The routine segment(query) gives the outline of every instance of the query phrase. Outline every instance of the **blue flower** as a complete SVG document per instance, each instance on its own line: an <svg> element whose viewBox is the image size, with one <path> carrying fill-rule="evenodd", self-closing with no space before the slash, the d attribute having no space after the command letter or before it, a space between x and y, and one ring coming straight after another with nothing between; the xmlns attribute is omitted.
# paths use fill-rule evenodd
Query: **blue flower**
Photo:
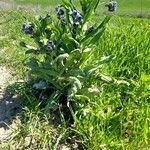
<svg viewBox="0 0 150 150"><path fill-rule="evenodd" d="M52 41L48 41L47 44L48 51L49 50L53 50L54 49L54 45Z"/></svg>
<svg viewBox="0 0 150 150"><path fill-rule="evenodd" d="M28 27L24 22L22 26L22 31L25 32L27 32L25 31L29 28Z"/></svg>
<svg viewBox="0 0 150 150"><path fill-rule="evenodd" d="M117 2L113 1L112 1L108 3L104 6L108 7L108 11L111 12L112 12L116 11L117 7Z"/></svg>
<svg viewBox="0 0 150 150"><path fill-rule="evenodd" d="M76 20L77 22L81 23L83 19L81 15L77 15Z"/></svg>
<svg viewBox="0 0 150 150"><path fill-rule="evenodd" d="M60 19L64 17L64 10L60 8L62 7L58 6L55 8L55 10L57 14L57 18Z"/></svg>
<svg viewBox="0 0 150 150"><path fill-rule="evenodd" d="M72 14L73 18L77 21L75 22L81 23L83 19L79 12L76 10L74 10Z"/></svg>
<svg viewBox="0 0 150 150"><path fill-rule="evenodd" d="M72 15L75 19L76 17L78 14L78 13L75 9L72 14Z"/></svg>
<svg viewBox="0 0 150 150"><path fill-rule="evenodd" d="M22 30L25 34L33 36L34 32L33 27L34 29L34 24L33 23L29 23L27 24L23 23L22 28Z"/></svg>

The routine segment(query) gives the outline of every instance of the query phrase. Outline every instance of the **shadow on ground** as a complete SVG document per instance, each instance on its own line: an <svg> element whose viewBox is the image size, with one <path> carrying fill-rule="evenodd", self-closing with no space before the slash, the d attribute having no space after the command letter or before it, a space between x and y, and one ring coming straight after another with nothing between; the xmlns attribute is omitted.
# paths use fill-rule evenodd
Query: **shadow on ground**
<svg viewBox="0 0 150 150"><path fill-rule="evenodd" d="M11 125L11 124L13 120L17 115L17 114L21 112L23 104L23 101L21 97L10 93L9 91L5 90L5 91L0 93L0 128L2 127L6 129L8 129L8 126Z"/></svg>
<svg viewBox="0 0 150 150"><path fill-rule="evenodd" d="M16 84L17 86L17 83L15 83L12 75L10 70L4 66L0 66L0 129L2 128L6 129L10 128L7 126L11 125L11 124L13 120L16 116L22 109L22 107L23 101L21 97L17 95L13 92L12 93L10 89L13 89L13 91ZM0 136L1 138L1 134L0 132ZM10 83L12 82L13 84Z"/></svg>

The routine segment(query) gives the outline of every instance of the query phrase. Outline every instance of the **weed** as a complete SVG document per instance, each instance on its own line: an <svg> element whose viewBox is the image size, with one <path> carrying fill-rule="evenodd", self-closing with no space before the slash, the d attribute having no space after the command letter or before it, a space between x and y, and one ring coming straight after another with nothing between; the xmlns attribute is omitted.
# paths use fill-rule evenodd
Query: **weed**
<svg viewBox="0 0 150 150"><path fill-rule="evenodd" d="M87 95L93 97L89 100L84 97L84 99L78 98L78 109L73 113L74 121L75 119L74 125L70 126L71 130L79 139L78 143L82 145L86 149L92 150L107 149L125 149L129 150L134 149L149 149L150 137L149 117L150 113L149 103L150 103L149 79L150 69L150 56L149 25L150 23L148 19L141 19L125 17L120 17L116 16L109 23L105 32L101 38L99 44L94 48L93 53L87 63L91 64L93 62L101 62L106 58L113 57L112 61L105 63L99 71L101 74L103 71L103 76L96 78L89 78L93 84L89 86ZM16 136L11 136L13 145L17 145L20 141L24 141L25 137L32 133L34 139L40 140L41 145L44 147L49 140L49 145L59 145L57 141L64 143L68 137L73 134L69 135L64 119L61 119L62 130L61 130L46 121L49 120L48 116L44 117L46 112L42 113L38 106L38 111L36 111L35 106L38 105L38 99L28 102L28 109L25 109L25 116L26 120L22 123L18 123L18 131ZM23 35L20 29L23 20L21 16L25 15L25 12L16 12L3 12L3 16L1 21L7 22L0 27L2 35L6 36L6 40L0 40L1 47L5 49L5 53L1 51L1 59L0 61L14 69L18 73L24 76L21 70L25 70L24 66L21 62L27 57L24 53L23 49L18 45L18 46L11 44L12 43L19 40ZM100 16L94 16L93 20L101 20ZM30 20L34 16L26 14L26 17ZM27 94L29 99L33 99L33 95ZM115 79L119 79L119 82L112 83ZM30 42L28 37L25 37L26 42ZM49 133L45 132L45 128L50 131ZM129 11L125 4L123 7ZM50 137L46 138L44 136L50 135ZM24 143L22 142L21 146L23 147ZM27 119L28 116L33 116L31 117ZM133 4L132 8L136 6ZM34 105L33 101L37 103ZM19 18L17 19L11 19L13 18ZM93 28L91 25L91 31ZM129 81L127 83L123 81ZM91 95L88 95L89 91ZM40 135L39 137L35 135ZM134 9L132 9L135 13Z"/></svg>

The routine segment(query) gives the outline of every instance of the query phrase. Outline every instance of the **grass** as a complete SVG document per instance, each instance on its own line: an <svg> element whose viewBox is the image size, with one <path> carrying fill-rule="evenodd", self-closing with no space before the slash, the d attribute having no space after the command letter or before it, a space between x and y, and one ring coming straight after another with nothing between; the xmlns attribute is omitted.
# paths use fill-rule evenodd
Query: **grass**
<svg viewBox="0 0 150 150"><path fill-rule="evenodd" d="M98 93L93 93L94 96L90 102L82 102L81 108L76 111L74 127L67 128L66 124L62 116L60 124L55 125L50 121L51 115L38 107L38 101L33 98L31 93L24 95L27 102L26 107L22 113L24 117L22 122L16 120L17 128L12 129L12 134L10 137L10 141L4 145L7 149L9 145L13 148L18 146L23 149L56 149L62 144L68 143L72 146L71 142L68 140L75 135L75 141L85 149L91 150L108 149L116 150L120 149L124 150L139 149L149 149L150 139L150 123L149 119L150 113L150 88L149 84L150 80L150 42L149 38L150 34L149 27L150 29L150 20L125 17L114 16L110 22L105 33L94 51L91 61L99 61L102 56L114 56L114 59L110 62L104 65L100 71L108 78L118 79L123 82L114 84L109 82L108 80L103 81L100 79L93 79L95 84L91 88L98 89ZM0 63L9 66L18 77L23 78L26 71L24 63L29 57L25 55L25 51L20 47L19 42L23 39L30 43L29 39L24 36L20 29L21 24L25 20L21 17L25 15L28 19L33 19L32 13L28 13L21 11L1 11L0 18L1 16L0 29L1 36L0 43ZM98 20L98 15L93 19ZM122 81L128 81L129 85ZM149 1L145 1L145 7L148 2ZM128 8L135 8L133 5ZM26 92L26 90L20 90ZM124 5L124 10L126 9Z"/></svg>
<svg viewBox="0 0 150 150"><path fill-rule="evenodd" d="M137 15L141 16L140 15L146 16L150 14L149 8L150 2L149 0L139 0L141 1L133 0L127 0L129 1L123 0L117 0L118 4L118 9L117 13L121 15L132 15L139 16ZM57 0L50 0L52 1L46 0L13 0L19 4L31 4L45 6L58 5L58 3L62 2L59 0L55 1ZM97 11L100 13L105 12L105 8L100 6L99 9L101 10ZM76 3L74 4L78 5L79 1L78 0L74 2ZM101 3L105 2L109 2L105 0L100 2L103 2Z"/></svg>
<svg viewBox="0 0 150 150"><path fill-rule="evenodd" d="M149 132L148 117L150 113L149 106L149 90L148 85L149 71L150 63L148 58L150 53L149 48L149 42L148 37L150 33L147 29L149 26L149 20L145 20L124 18L117 18L112 19L115 21L110 23L105 34L101 40L95 52L94 58L92 60L98 60L102 56L107 56L111 55L115 56L115 59L104 67L101 71L112 78L129 81L132 86L120 85L120 86L97 82L99 90L101 91L100 97L96 97L89 105L84 105L88 111L88 115L86 117L82 116L80 122L84 122L81 124L77 124L77 128L82 132L87 140L85 144L89 143L88 148L94 150L99 149L99 143L105 144L107 149L136 149L136 147L140 147L144 146L144 142L148 143L149 139ZM143 81L143 74L145 79Z"/></svg>

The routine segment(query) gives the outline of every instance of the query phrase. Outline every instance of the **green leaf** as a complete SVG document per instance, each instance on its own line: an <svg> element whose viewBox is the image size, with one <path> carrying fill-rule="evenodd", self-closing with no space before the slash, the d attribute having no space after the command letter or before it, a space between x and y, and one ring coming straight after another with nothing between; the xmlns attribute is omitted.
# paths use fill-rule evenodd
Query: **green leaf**
<svg viewBox="0 0 150 150"><path fill-rule="evenodd" d="M87 8L86 13L84 17L84 21L83 24L86 23L89 18L96 8L100 0L92 0L91 2L90 0L88 7L87 6L86 10Z"/></svg>
<svg viewBox="0 0 150 150"><path fill-rule="evenodd" d="M106 82L109 83L113 83L114 81L115 80L110 77L103 74L100 74L100 76L101 80Z"/></svg>
<svg viewBox="0 0 150 150"><path fill-rule="evenodd" d="M104 28L96 34L91 40L89 43L90 44L94 45L98 42L96 41L99 41L100 37L101 37L105 30L105 28Z"/></svg>
<svg viewBox="0 0 150 150"><path fill-rule="evenodd" d="M90 98L84 95L75 95L75 99L81 102L82 101L86 101L86 102L91 100L89 99Z"/></svg>
<svg viewBox="0 0 150 150"><path fill-rule="evenodd" d="M90 53L92 49L93 48L87 48L83 50L83 53Z"/></svg>
<svg viewBox="0 0 150 150"><path fill-rule="evenodd" d="M72 3L71 0L62 0L63 4L68 7L72 7Z"/></svg>
<svg viewBox="0 0 150 150"><path fill-rule="evenodd" d="M64 51L69 53L73 50L79 47L80 47L80 45L78 41L71 37L67 34L64 34L62 37L62 42L63 40L62 44L66 43L65 44L65 47L66 45L67 49L64 49L66 50Z"/></svg>
<svg viewBox="0 0 150 150"><path fill-rule="evenodd" d="M26 43L22 41L19 43L21 45L19 46L26 47Z"/></svg>
<svg viewBox="0 0 150 150"><path fill-rule="evenodd" d="M29 62L27 62L27 64L31 69L34 68L38 67L39 65L38 64L38 60L34 58L30 58Z"/></svg>
<svg viewBox="0 0 150 150"><path fill-rule="evenodd" d="M83 68L84 67L84 63L85 65L87 61L91 58L92 50L91 48L87 48L85 49L84 49L81 55L80 63L80 67Z"/></svg>
<svg viewBox="0 0 150 150"><path fill-rule="evenodd" d="M49 69L51 68L47 68L37 67L39 68L34 68L34 72L38 72L41 73L41 78L43 74L45 74L49 76L50 78L51 76L55 77L59 76L59 73L52 69L53 68Z"/></svg>
<svg viewBox="0 0 150 150"><path fill-rule="evenodd" d="M142 73L141 76L140 80L144 83L146 88L149 90L150 90L150 75L148 74Z"/></svg>
<svg viewBox="0 0 150 150"><path fill-rule="evenodd" d="M78 88L76 89L81 89L82 85L79 79L75 77L71 76L69 78L70 82L71 82Z"/></svg>
<svg viewBox="0 0 150 150"><path fill-rule="evenodd" d="M33 88L43 90L47 88L48 87L47 83L43 81L39 81L39 82L34 84L33 87Z"/></svg>
<svg viewBox="0 0 150 150"><path fill-rule="evenodd" d="M104 20L102 22L97 28L87 35L81 40L81 43L85 42L94 36L96 35L94 34L98 34L99 30L104 28L105 30L104 26L105 28L106 25L109 21L111 17L112 16L106 16Z"/></svg>
<svg viewBox="0 0 150 150"><path fill-rule="evenodd" d="M31 50L28 50L24 53L27 54L32 54L30 53L36 54L38 51L34 49L29 49Z"/></svg>
<svg viewBox="0 0 150 150"><path fill-rule="evenodd" d="M84 68L84 72L86 76L86 77L92 74L92 73L96 73L94 72L96 71L101 68L102 68L102 65L96 66L94 68L93 64L92 66L89 66Z"/></svg>
<svg viewBox="0 0 150 150"><path fill-rule="evenodd" d="M74 63L74 61L78 61L80 59L81 53L80 49L76 49L74 50L70 53L68 58L67 61L67 65L70 65Z"/></svg>
<svg viewBox="0 0 150 150"><path fill-rule="evenodd" d="M57 57L56 57L54 61L57 62L55 61L60 61L69 57L69 54L67 53L63 54L61 54Z"/></svg>
<svg viewBox="0 0 150 150"><path fill-rule="evenodd" d="M108 55L110 56L105 56L101 57L100 61L102 65L103 62L103 64L109 62L114 59L116 58L112 55Z"/></svg>
<svg viewBox="0 0 150 150"><path fill-rule="evenodd" d="M130 86L130 83L124 80L114 80L114 83L118 85L122 85L120 84Z"/></svg>

